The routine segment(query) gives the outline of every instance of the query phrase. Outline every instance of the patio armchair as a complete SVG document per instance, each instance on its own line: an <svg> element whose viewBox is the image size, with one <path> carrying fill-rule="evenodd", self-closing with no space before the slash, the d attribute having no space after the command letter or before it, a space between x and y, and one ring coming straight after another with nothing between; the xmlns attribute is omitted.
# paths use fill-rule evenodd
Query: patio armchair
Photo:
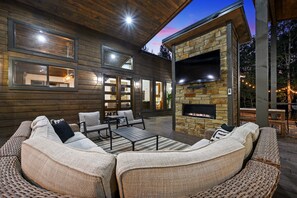
<svg viewBox="0 0 297 198"><path fill-rule="evenodd" d="M79 115L79 122L80 132L84 133L87 137L87 133L92 132L98 131L99 136L102 138L104 138L100 133L101 130L105 130L106 132L106 137L107 135L107 130L109 129L108 124L101 124L100 121L100 112L98 111L94 112L80 112Z"/></svg>
<svg viewBox="0 0 297 198"><path fill-rule="evenodd" d="M142 124L143 126L143 130L145 129L145 125L144 120L142 114L139 114L140 118L141 119L134 119L133 112L132 110L122 110L117 112L119 116L122 116L126 118L124 120L120 120L119 126L118 124L117 127L120 126L132 126L138 124Z"/></svg>

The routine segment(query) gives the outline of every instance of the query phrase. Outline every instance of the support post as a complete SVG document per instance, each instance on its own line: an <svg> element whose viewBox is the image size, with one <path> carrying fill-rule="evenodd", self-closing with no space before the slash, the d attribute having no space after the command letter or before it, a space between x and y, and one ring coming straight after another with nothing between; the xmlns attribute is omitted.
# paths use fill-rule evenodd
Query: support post
<svg viewBox="0 0 297 198"><path fill-rule="evenodd" d="M277 24L276 23L272 23L271 26L271 108L276 109L277 107L277 97L276 93L277 87L277 37L276 28Z"/></svg>
<svg viewBox="0 0 297 198"><path fill-rule="evenodd" d="M227 71L227 90L226 90L228 97L228 125L234 125L234 116L233 118L234 108L233 99L234 95L234 91L237 91L233 89L234 87L234 82L233 78L234 74L233 49L232 50L233 45L232 32L232 23L228 23L227 26Z"/></svg>
<svg viewBox="0 0 297 198"><path fill-rule="evenodd" d="M268 71L269 73L268 66L268 0L255 0L256 14L256 123L261 127L268 126Z"/></svg>
<svg viewBox="0 0 297 198"><path fill-rule="evenodd" d="M176 94L176 87L175 70L175 63L176 59L175 52L175 47L173 44L172 49L172 89L173 87L172 92L172 114L173 112L172 117L172 129L175 130L176 126L176 104L175 100Z"/></svg>

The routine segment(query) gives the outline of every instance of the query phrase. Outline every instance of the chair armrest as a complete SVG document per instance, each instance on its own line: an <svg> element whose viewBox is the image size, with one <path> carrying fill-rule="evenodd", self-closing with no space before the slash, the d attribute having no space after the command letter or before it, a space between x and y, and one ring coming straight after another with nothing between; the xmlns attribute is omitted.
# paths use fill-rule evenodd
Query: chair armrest
<svg viewBox="0 0 297 198"><path fill-rule="evenodd" d="M73 132L77 132L80 131L79 124L73 123L71 124L69 124L69 125Z"/></svg>
<svg viewBox="0 0 297 198"><path fill-rule="evenodd" d="M86 126L86 122L84 121L82 121L78 123L79 128L81 128L81 125L83 125L83 127L84 131L82 132L86 132L87 131ZM80 130L79 129L79 131L80 131Z"/></svg>

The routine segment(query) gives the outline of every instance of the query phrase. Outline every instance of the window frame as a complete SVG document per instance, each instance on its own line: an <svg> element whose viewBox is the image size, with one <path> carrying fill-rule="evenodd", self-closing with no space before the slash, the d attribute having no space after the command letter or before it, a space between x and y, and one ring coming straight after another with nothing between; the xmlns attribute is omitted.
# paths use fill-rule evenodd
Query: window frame
<svg viewBox="0 0 297 198"><path fill-rule="evenodd" d="M152 112L154 108L155 101L152 99L154 99L153 94L154 94L153 89L153 79L147 78L142 78L140 79L141 85L140 83L141 101L141 106L142 112ZM143 80L145 80L149 81L150 85L150 108L148 109L143 109L142 102L143 102L142 97L143 99L142 87L143 89Z"/></svg>
<svg viewBox="0 0 297 198"><path fill-rule="evenodd" d="M65 33L63 33L46 28L35 25L29 24L19 21L12 19L8 19L8 50L18 52L24 53L32 55L40 56L62 60L76 62L78 61L78 37L73 36ZM41 30L47 33L49 33L58 36L64 37L70 39L74 40L74 56L73 58L69 58L62 56L41 52L17 47L15 42L16 30L15 28L16 24L20 24L32 29L37 30Z"/></svg>
<svg viewBox="0 0 297 198"><path fill-rule="evenodd" d="M77 91L78 89L77 71L77 67L75 66L61 64L53 63L42 61L34 60L30 59L30 60L22 58L14 57L10 57L9 60L9 71L8 75L9 83L9 89L28 90L36 90L55 91L61 91L70 92ZM74 71L74 86L73 88L69 87L50 87L49 84L45 86L41 86L23 85L18 85L14 84L13 80L14 78L14 72L15 68L14 61L18 61L22 62L35 64L39 64L43 65L47 67L47 83L50 83L49 82L49 67L52 66L60 68L66 68L73 69Z"/></svg>
<svg viewBox="0 0 297 198"><path fill-rule="evenodd" d="M104 45L102 45L101 50L101 65L103 68L110 69L114 69L122 71L130 72L134 72L134 58L131 54L125 53L123 52L112 48ZM132 58L132 69L126 69L105 64L104 51L106 48L107 50L112 51L116 53L124 55L129 56Z"/></svg>

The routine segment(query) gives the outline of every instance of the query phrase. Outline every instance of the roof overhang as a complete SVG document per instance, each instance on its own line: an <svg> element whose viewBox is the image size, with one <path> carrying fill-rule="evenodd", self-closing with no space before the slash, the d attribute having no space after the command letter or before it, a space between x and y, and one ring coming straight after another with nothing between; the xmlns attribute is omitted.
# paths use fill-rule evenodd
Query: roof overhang
<svg viewBox="0 0 297 198"><path fill-rule="evenodd" d="M241 0L224 9L205 18L193 24L166 38L162 42L167 48L171 49L171 46L179 44L198 36L206 33L219 27L226 25L231 22L233 25L238 35L239 39L239 43L244 43L250 41L251 37L250 31L243 7L243 3Z"/></svg>
<svg viewBox="0 0 297 198"><path fill-rule="evenodd" d="M187 5L192 1L190 0L164 0L160 1L150 0L141 1L129 0L122 1L116 0L56 0L12 0L8 3L15 4L16 2L34 8L58 17L86 27L96 31L122 40L141 48L150 40ZM125 15L133 15L135 23L132 26L128 26L125 22Z"/></svg>

